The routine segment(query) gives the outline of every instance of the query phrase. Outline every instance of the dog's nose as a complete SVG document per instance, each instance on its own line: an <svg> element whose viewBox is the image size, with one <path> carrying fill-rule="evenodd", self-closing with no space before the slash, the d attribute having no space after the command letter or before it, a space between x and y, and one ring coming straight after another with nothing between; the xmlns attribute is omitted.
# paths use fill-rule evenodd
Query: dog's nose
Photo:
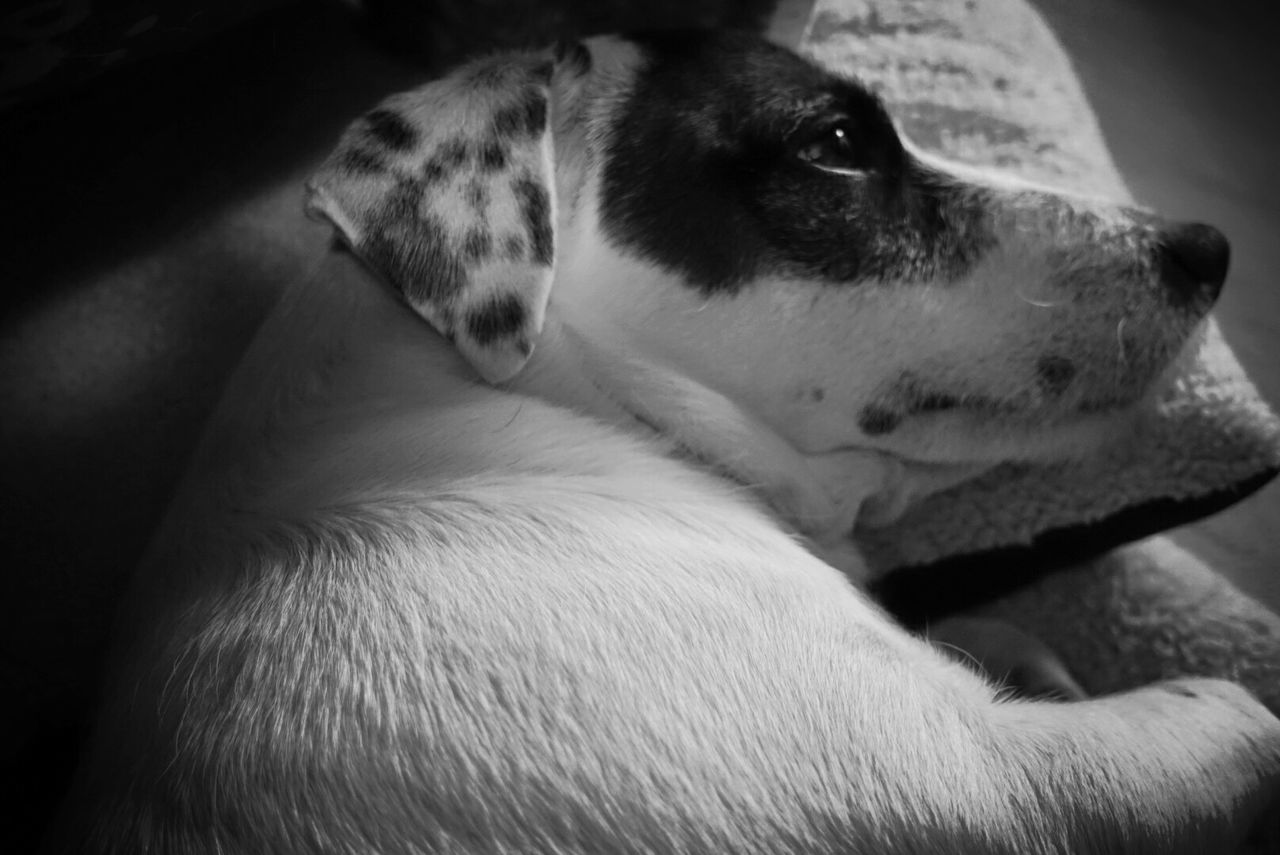
<svg viewBox="0 0 1280 855"><path fill-rule="evenodd" d="M1230 246L1225 236L1215 227L1200 223L1180 223L1161 228L1157 242L1162 279L1175 300L1184 303L1200 300L1214 301L1220 293L1229 267Z"/></svg>

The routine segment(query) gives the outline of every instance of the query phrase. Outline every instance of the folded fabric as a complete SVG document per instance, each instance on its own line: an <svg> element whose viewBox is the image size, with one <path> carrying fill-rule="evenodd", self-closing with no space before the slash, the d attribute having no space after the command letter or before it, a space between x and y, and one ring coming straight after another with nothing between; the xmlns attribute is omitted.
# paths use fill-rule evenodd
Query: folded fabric
<svg viewBox="0 0 1280 855"><path fill-rule="evenodd" d="M1280 421L1260 398L1211 320L1200 349L1139 428L1118 430L1115 442L1092 460L1060 465L1013 463L998 466L964 483L926 496L888 524L861 521L855 534L877 575L901 568L933 565L934 576L956 559L981 555L990 566L1001 563L1040 568L1099 554L1107 549L1212 513L1255 490L1280 471ZM883 97L908 137L918 145L949 158L1008 171L1037 182L1117 200L1131 200L1064 52L1038 14L1022 0L912 0L817 0L800 49L827 67L852 72Z"/></svg>

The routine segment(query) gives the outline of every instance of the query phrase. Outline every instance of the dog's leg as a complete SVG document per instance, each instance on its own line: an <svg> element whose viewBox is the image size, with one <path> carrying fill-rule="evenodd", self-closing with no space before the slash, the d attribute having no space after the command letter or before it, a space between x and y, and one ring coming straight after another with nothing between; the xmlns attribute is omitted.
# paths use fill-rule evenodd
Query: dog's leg
<svg viewBox="0 0 1280 855"><path fill-rule="evenodd" d="M1078 704L1001 703L991 685L896 627L837 575L767 523L768 519L682 467L658 457L633 474L486 477L344 510L336 503L323 520L240 533L234 540L171 538L163 560L200 561L206 572L159 625L167 627L132 660L147 664L120 675L81 804L97 826L85 851L278 852L834 853L1231 852L1273 795L1280 768L1280 724L1238 687L1211 681L1185 681ZM603 452L623 459L636 446L601 433Z"/></svg>

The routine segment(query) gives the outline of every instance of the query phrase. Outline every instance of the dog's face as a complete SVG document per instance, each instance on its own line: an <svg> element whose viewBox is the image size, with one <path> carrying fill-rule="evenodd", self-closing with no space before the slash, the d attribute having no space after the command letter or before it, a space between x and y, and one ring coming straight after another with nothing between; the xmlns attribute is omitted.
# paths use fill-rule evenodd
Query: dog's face
<svg viewBox="0 0 1280 855"><path fill-rule="evenodd" d="M313 187L319 208L340 224L351 243L492 380L504 380L521 369L548 309L590 338L646 354L737 400L806 453L873 447L916 460L969 461L1038 454L1091 443L1116 415L1143 401L1198 327L1221 287L1227 263L1226 241L1209 226L1171 224L1135 209L1069 197L944 166L909 149L878 100L853 80L832 75L785 50L747 36L678 33L631 40L594 39L559 56L519 55L487 60L388 103L356 124Z"/></svg>

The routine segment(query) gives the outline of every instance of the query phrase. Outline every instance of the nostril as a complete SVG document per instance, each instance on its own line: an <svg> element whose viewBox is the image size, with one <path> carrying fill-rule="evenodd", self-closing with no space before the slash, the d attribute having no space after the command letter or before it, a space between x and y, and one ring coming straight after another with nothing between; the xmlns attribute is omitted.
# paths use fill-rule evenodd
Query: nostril
<svg viewBox="0 0 1280 855"><path fill-rule="evenodd" d="M1212 300L1216 299L1226 278L1230 257L1230 246L1225 236L1215 227L1200 223L1181 223L1160 229L1157 239L1157 249L1163 281L1177 299L1188 302L1198 298Z"/></svg>

